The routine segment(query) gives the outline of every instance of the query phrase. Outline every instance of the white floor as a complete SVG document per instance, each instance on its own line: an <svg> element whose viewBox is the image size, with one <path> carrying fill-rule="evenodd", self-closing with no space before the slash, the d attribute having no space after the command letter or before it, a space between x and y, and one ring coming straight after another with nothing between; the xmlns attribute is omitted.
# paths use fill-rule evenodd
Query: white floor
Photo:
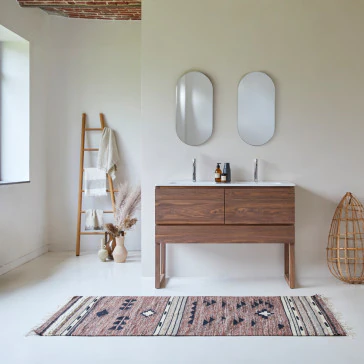
<svg viewBox="0 0 364 364"><path fill-rule="evenodd" d="M227 280L186 278L170 278L166 289L154 290L153 278L141 278L140 256L136 253L131 253L127 264L103 263L99 262L94 254L83 255L77 258L70 253L49 253L0 277L0 364L63 363L151 363L167 363L171 364L184 363L310 363L315 364L364 363L363 345L364 341L364 286L353 286L343 284L333 279L313 279L301 280L301 287L293 291L288 288L283 278L274 278L257 280L240 278ZM69 297L75 295L277 295L310 295L318 293L328 296L350 326L354 329L356 336L352 338L344 337L309 337L305 338L291 337L116 337L112 338L50 337L26 336L31 328L42 322L43 318L53 311Z"/></svg>

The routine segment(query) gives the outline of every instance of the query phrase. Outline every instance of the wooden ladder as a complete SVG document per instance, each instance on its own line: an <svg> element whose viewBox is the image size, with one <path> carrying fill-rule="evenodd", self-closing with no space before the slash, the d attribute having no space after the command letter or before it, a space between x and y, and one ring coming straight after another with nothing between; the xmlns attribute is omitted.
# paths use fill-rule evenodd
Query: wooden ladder
<svg viewBox="0 0 364 364"><path fill-rule="evenodd" d="M104 115L100 112L100 128L86 128L86 113L82 113L82 125L81 140L80 159L79 182L78 207L77 237L76 242L76 256L80 256L80 249L81 235L105 235L105 244L108 244L107 236L108 234L104 232L90 231L92 232L81 231L81 220L82 214L86 212L86 211L82 209L83 205L83 193L85 192L83 189L84 162L84 152L94 152L100 150L97 148L85 148L85 138L86 132L93 131L103 131L105 124ZM109 187L106 192L110 193L112 206L112 210L102 211L105 213L114 213L115 209L115 194L116 190L114 190L112 178L107 174L106 174L108 181Z"/></svg>

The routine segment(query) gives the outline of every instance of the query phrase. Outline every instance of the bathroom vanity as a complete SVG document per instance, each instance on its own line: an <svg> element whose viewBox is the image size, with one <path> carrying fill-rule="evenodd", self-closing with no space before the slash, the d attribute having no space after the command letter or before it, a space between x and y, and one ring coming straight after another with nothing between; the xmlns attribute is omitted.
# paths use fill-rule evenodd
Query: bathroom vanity
<svg viewBox="0 0 364 364"><path fill-rule="evenodd" d="M294 255L295 233L295 185L288 182L251 182L223 184L218 184L210 182L173 182L165 184L157 185L155 191L155 288L161 288L164 284L166 273L166 244L247 243L253 243L284 244L284 274L290 288L294 288L295 282L295 266Z"/></svg>

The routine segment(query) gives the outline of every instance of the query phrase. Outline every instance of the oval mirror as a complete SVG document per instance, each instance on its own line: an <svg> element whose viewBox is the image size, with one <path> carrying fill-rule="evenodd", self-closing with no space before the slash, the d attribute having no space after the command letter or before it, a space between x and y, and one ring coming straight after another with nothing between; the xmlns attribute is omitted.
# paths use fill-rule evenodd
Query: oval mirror
<svg viewBox="0 0 364 364"><path fill-rule="evenodd" d="M176 132L181 141L192 146L196 146L204 143L211 137L213 129L213 87L211 81L207 76L200 72L193 71L185 74L178 80L176 91Z"/></svg>
<svg viewBox="0 0 364 364"><path fill-rule="evenodd" d="M262 145L266 143L273 137L275 130L275 87L271 78L266 74L262 72L251 72L244 76L240 82L238 89L238 131L242 140L251 145L256 146Z"/></svg>

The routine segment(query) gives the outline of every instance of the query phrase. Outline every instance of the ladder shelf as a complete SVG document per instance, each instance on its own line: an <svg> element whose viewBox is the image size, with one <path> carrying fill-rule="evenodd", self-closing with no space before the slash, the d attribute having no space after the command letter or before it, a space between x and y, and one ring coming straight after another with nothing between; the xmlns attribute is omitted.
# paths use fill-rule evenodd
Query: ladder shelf
<svg viewBox="0 0 364 364"><path fill-rule="evenodd" d="M112 240L114 240L107 232L95 231L81 231L81 225L82 215L86 212L83 208L83 195L85 191L83 188L84 160L85 152L91 152L98 151L98 148L85 148L85 140L86 132L95 131L102 132L105 126L105 122L104 115L100 112L100 128L86 128L86 113L82 113L82 118L81 142L80 155L80 160L79 181L78 204L78 217L77 226L76 249L76 256L80 256L81 235L105 235L105 243L107 247ZM112 178L107 174L106 175L109 187L105 191L110 194L111 200L112 210L105 210L102 212L109 214L115 212L115 193L119 191L114 189Z"/></svg>

